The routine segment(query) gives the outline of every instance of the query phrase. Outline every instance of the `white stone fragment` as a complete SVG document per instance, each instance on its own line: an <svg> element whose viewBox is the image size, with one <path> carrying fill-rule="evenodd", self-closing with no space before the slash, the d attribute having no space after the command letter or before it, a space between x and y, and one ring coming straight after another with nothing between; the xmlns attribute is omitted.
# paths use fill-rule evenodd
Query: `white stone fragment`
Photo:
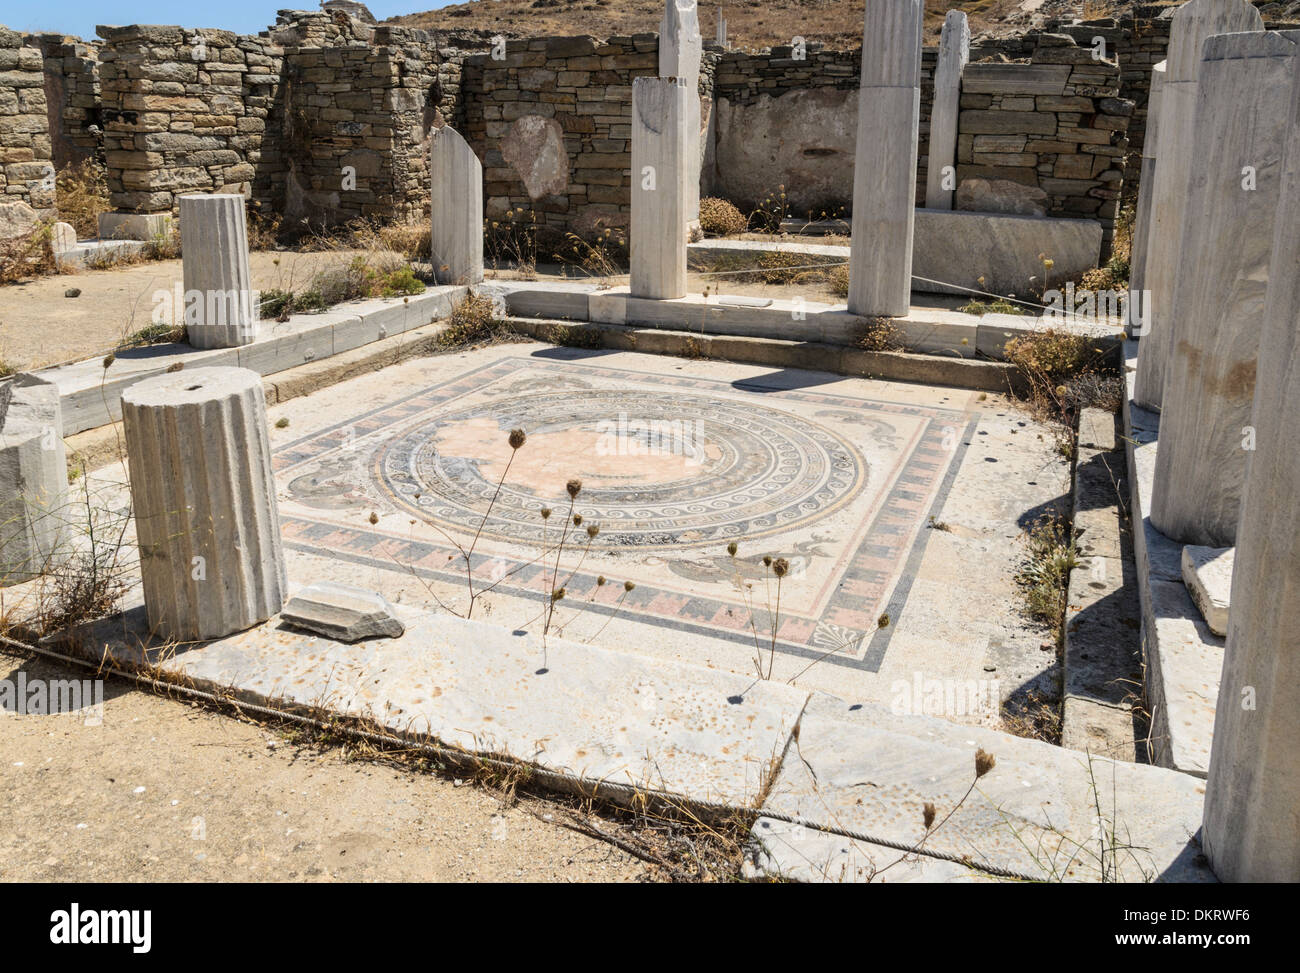
<svg viewBox="0 0 1300 973"><path fill-rule="evenodd" d="M431 248L434 273L438 284L474 284L483 280L483 183L481 163L461 134L448 125L433 131L430 152L431 203Z"/></svg>
<svg viewBox="0 0 1300 973"><path fill-rule="evenodd" d="M674 299L685 296L687 283L687 174L689 169L688 104L694 93L684 78L634 78L631 161L632 187L630 232L631 292L635 298Z"/></svg>
<svg viewBox="0 0 1300 973"><path fill-rule="evenodd" d="M212 194L179 196L186 329L189 343L195 348L226 348L250 344L256 339L258 315L255 309L246 226L244 196L236 194Z"/></svg>
<svg viewBox="0 0 1300 973"><path fill-rule="evenodd" d="M260 376L247 368L211 367L159 375L129 386L121 398L144 595L150 625L166 637L182 640L216 638L251 627L278 612L283 604L286 578L268 434L264 395Z"/></svg>
<svg viewBox="0 0 1300 973"><path fill-rule="evenodd" d="M910 298L920 102L921 47L923 0L869 0L866 10L856 139L848 309L852 313L867 316L902 316L908 313Z"/></svg>
<svg viewBox="0 0 1300 973"><path fill-rule="evenodd" d="M1183 580L1194 602L1211 631L1220 636L1227 635L1227 630L1235 548L1219 548L1196 545L1187 545L1182 548L1181 567Z"/></svg>
<svg viewBox="0 0 1300 973"><path fill-rule="evenodd" d="M382 595L353 585L328 581L314 583L299 590L286 604L281 613L281 619L292 626L314 632L336 640L350 643L376 636L395 638L403 635L405 628L394 608Z"/></svg>
<svg viewBox="0 0 1300 973"><path fill-rule="evenodd" d="M962 73L969 59L970 32L966 13L959 10L948 10L941 33L938 60L934 74L934 93L929 134L925 206L932 209L952 210L953 206L960 94Z"/></svg>

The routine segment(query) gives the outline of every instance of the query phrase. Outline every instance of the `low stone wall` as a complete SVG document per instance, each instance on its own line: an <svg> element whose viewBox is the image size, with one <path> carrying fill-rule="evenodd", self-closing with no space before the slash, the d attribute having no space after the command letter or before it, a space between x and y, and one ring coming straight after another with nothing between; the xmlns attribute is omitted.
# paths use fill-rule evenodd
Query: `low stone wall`
<svg viewBox="0 0 1300 973"><path fill-rule="evenodd" d="M25 45L22 36L0 26L0 202L22 202L35 209L40 216L52 215L55 204L54 174L42 55L39 49Z"/></svg>

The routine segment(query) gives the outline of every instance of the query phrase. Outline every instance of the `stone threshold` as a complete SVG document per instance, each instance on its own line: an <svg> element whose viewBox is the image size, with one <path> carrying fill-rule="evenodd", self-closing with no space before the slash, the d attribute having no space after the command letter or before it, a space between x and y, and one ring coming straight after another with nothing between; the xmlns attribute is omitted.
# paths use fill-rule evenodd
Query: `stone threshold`
<svg viewBox="0 0 1300 973"><path fill-rule="evenodd" d="M374 299L340 305L323 313L293 315L286 321L262 320L255 342L236 348L197 349L185 344L171 343L114 351L106 369L104 356L38 370L35 374L59 387L65 437L111 423L121 417L121 392L136 382L176 367L239 366L267 375L337 355L445 318L468 290L462 286L438 286L410 298Z"/></svg>
<svg viewBox="0 0 1300 973"><path fill-rule="evenodd" d="M979 390L1002 394L1020 390L1024 384L1017 369L1010 363L903 352L875 352L828 343L724 335L568 320L512 317L508 320L515 330L548 342L681 357L723 360L786 369L799 369L875 379Z"/></svg>
<svg viewBox="0 0 1300 973"><path fill-rule="evenodd" d="M1182 545L1160 533L1149 520L1158 444L1159 415L1140 407L1133 398L1138 342L1128 341L1124 347L1127 393L1123 410L1125 448L1127 453L1137 579L1142 611L1142 633L1148 703L1151 713L1151 750L1155 763L1203 778L1207 775L1226 639L1211 632L1182 580Z"/></svg>
<svg viewBox="0 0 1300 973"><path fill-rule="evenodd" d="M589 793L622 803L653 799L711 814L737 811L755 816L750 873L816 881L864 876L829 873L808 852L825 847L857 860L877 842L892 859L924 837L923 804L931 800L946 815L973 780L977 747L994 754L998 764L913 862L889 877L1099 880L1102 872L1070 849L1094 841L1098 820L1117 820L1136 856L1121 879L1212 880L1195 843L1204 789L1201 781L1160 768L1086 757L1041 742L925 717L914 717L728 671L528 633L399 605L405 635L347 645L288 627L277 618L227 638L176 646L151 637L138 600L123 615L94 625L89 651L131 669L145 664L166 680L298 715L330 714L360 720L390 734L441 745L472 757L510 760L540 770L539 782L556 789Z"/></svg>
<svg viewBox="0 0 1300 973"><path fill-rule="evenodd" d="M847 305L773 298L756 307L754 297L692 294L676 300L655 300L632 297L627 286L603 288L594 283L558 281L491 281L478 285L478 290L503 302L510 316L663 328L703 335L720 335L854 346L871 326L871 318L848 313ZM1118 355L1123 336L1119 328L1033 316L1001 314L974 315L928 307L911 306L908 316L888 319L909 352L954 358L1005 361L1005 347L1011 339L1053 328L1097 339L1098 347Z"/></svg>

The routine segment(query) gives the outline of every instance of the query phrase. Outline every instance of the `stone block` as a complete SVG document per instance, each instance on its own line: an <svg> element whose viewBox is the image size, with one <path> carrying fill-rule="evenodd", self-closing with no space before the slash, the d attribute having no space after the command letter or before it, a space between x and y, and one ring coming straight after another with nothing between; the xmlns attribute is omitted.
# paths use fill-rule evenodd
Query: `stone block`
<svg viewBox="0 0 1300 973"><path fill-rule="evenodd" d="M338 641L352 643L373 637L398 638L404 633L405 627L391 604L381 594L348 584L326 581L314 583L300 589L284 606L281 612L281 620L293 627L313 632Z"/></svg>
<svg viewBox="0 0 1300 973"><path fill-rule="evenodd" d="M1182 550L1181 568L1183 580L1193 600L1211 631L1220 636L1227 635L1235 548L1218 548L1196 545L1185 545Z"/></svg>

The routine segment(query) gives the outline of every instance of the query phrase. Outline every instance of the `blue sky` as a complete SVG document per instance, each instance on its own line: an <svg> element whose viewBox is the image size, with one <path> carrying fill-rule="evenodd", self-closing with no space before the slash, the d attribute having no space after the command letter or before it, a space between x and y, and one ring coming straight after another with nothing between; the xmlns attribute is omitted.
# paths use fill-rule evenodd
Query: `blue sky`
<svg viewBox="0 0 1300 973"><path fill-rule="evenodd" d="M206 3L187 3L164 0L0 0L0 23L19 32L58 32L93 39L96 24L122 25L140 23L219 28L245 33L256 33L275 21L276 9L317 9L320 0L222 0ZM455 0L370 0L367 5L377 19L442 7Z"/></svg>

